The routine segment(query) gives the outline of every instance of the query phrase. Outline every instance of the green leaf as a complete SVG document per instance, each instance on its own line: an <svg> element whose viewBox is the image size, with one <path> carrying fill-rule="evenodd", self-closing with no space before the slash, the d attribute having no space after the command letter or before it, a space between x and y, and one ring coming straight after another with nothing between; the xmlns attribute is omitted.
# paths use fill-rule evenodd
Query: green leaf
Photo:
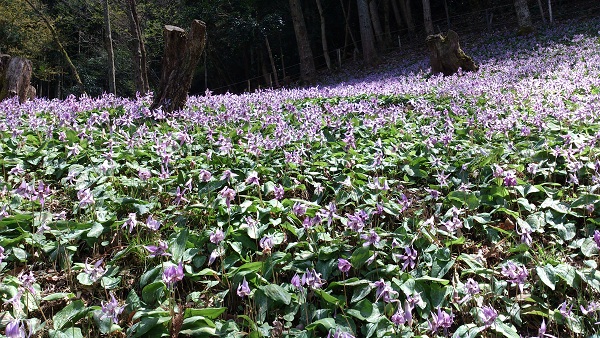
<svg viewBox="0 0 600 338"><path fill-rule="evenodd" d="M82 318L86 314L88 310L82 300L75 300L68 305L53 316L53 327L55 330L59 330L69 323L74 324L78 319Z"/></svg>
<svg viewBox="0 0 600 338"><path fill-rule="evenodd" d="M215 320L217 318L227 310L227 308L225 307L221 307L219 308L210 308L196 309L190 308L186 309L185 314L186 319L187 318L189 317L200 316Z"/></svg>
<svg viewBox="0 0 600 338"><path fill-rule="evenodd" d="M75 298L75 294L71 293L53 293L42 298L42 301L50 301L66 299L70 299Z"/></svg>
<svg viewBox="0 0 600 338"><path fill-rule="evenodd" d="M291 295L282 287L278 285L274 284L270 284L265 286L259 287L265 294L268 298L278 303L282 303L286 305L289 305L291 301Z"/></svg>
<svg viewBox="0 0 600 338"><path fill-rule="evenodd" d="M370 294L373 288L370 283L366 284L357 286L359 287L354 288L350 303L354 303L360 301Z"/></svg>
<svg viewBox="0 0 600 338"><path fill-rule="evenodd" d="M492 327L496 332L501 333L504 337L511 338L519 338L520 336L517 331L513 324L507 324L503 322L502 322L498 317L492 326Z"/></svg>
<svg viewBox="0 0 600 338"><path fill-rule="evenodd" d="M582 243L581 246L581 250L583 255L587 257L590 257L596 254L598 254L599 250L597 245L593 238L585 238Z"/></svg>
<svg viewBox="0 0 600 338"><path fill-rule="evenodd" d="M570 208L575 208L583 206L587 206L587 205L596 203L600 200L600 196L599 195L585 194L579 197L572 202L570 206L572 207Z"/></svg>
<svg viewBox="0 0 600 338"><path fill-rule="evenodd" d="M325 332L327 332L332 329L335 329L336 326L335 319L331 318L323 318L312 323L306 327L306 330L314 330L318 328L322 328Z"/></svg>
<svg viewBox="0 0 600 338"><path fill-rule="evenodd" d="M49 338L83 338L83 335L81 329L77 327L71 327L63 330L49 330Z"/></svg>
<svg viewBox="0 0 600 338"><path fill-rule="evenodd" d="M180 230L179 234L171 248L171 250L173 257L172 256L174 262L180 262L186 249L186 246L189 233L188 229L186 228L187 229Z"/></svg>
<svg viewBox="0 0 600 338"><path fill-rule="evenodd" d="M540 266L536 267L536 271L538 275L542 282L548 286L551 290L555 290L557 280L555 273L554 274L554 269L551 265L547 264L546 266L542 267Z"/></svg>
<svg viewBox="0 0 600 338"><path fill-rule="evenodd" d="M345 302L335 297L323 290L319 289L315 290L314 289L315 294L319 296L326 302L333 305L343 307Z"/></svg>
<svg viewBox="0 0 600 338"><path fill-rule="evenodd" d="M149 304L153 304L158 301L161 302L165 294L166 289L166 285L161 281L157 281L147 285L142 289L142 299L145 303Z"/></svg>
<svg viewBox="0 0 600 338"><path fill-rule="evenodd" d="M99 238L102 234L104 230L104 226L100 223L98 222L94 222L91 227L87 234L88 237L93 238Z"/></svg>

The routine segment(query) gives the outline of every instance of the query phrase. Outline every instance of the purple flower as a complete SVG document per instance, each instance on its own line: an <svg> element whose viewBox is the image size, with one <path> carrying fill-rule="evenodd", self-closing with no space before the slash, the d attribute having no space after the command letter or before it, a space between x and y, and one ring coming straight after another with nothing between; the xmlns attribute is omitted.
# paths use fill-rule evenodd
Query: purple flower
<svg viewBox="0 0 600 338"><path fill-rule="evenodd" d="M597 311L600 310L600 303L593 301L591 301L588 305L588 307L586 308L582 305L580 305L580 308L583 315L587 315L589 314Z"/></svg>
<svg viewBox="0 0 600 338"><path fill-rule="evenodd" d="M453 323L454 316L453 314L449 314L444 311L439 307L436 314L431 312L431 320L428 320L429 330L435 333L440 329L444 329L444 335L447 335L447 330L451 327Z"/></svg>
<svg viewBox="0 0 600 338"><path fill-rule="evenodd" d="M509 170L504 173L504 179L503 181L505 186L510 187L516 186L517 184L517 178L516 178L514 170Z"/></svg>
<svg viewBox="0 0 600 338"><path fill-rule="evenodd" d="M80 208L84 208L95 203L93 196L90 190L88 189L84 189L79 191L78 190L77 197L79 201L79 206Z"/></svg>
<svg viewBox="0 0 600 338"><path fill-rule="evenodd" d="M299 275L296 273L292 278L290 282L292 285L298 289L301 289L303 285Z"/></svg>
<svg viewBox="0 0 600 338"><path fill-rule="evenodd" d="M327 207L327 209L323 209L319 210L319 213L322 218L326 218L327 220L328 225L329 227L335 218L339 218L340 217L336 214L337 210L336 206L334 202L330 202Z"/></svg>
<svg viewBox="0 0 600 338"><path fill-rule="evenodd" d="M224 198L228 209L230 206L231 201L233 201L236 195L236 192L232 189L228 187L224 187L220 192L219 194Z"/></svg>
<svg viewBox="0 0 600 338"><path fill-rule="evenodd" d="M283 186L280 184L279 184L274 187L274 195L275 199L280 200L284 198L285 191L284 190Z"/></svg>
<svg viewBox="0 0 600 338"><path fill-rule="evenodd" d="M238 176L239 175L235 174L229 170L225 170L222 174L220 179L222 180L226 180L228 181Z"/></svg>
<svg viewBox="0 0 600 338"><path fill-rule="evenodd" d="M168 249L168 245L165 241L159 240L159 245L157 246L152 246L154 245L148 246L144 246L145 249L149 251L150 255L147 257L151 258L159 256L170 256L172 255L166 252Z"/></svg>
<svg viewBox="0 0 600 338"><path fill-rule="evenodd" d="M513 261L509 261L502 269L501 273L506 277L507 277L510 282L514 284L517 284L521 292L523 292L524 283L525 283L528 276L528 270L523 266L517 266Z"/></svg>
<svg viewBox="0 0 600 338"><path fill-rule="evenodd" d="M298 217L299 217L305 214L307 209L305 205L298 202L297 202L293 205L292 210L292 212Z"/></svg>
<svg viewBox="0 0 600 338"><path fill-rule="evenodd" d="M404 303L404 309L399 301L398 303L398 307L396 312L392 315L391 320L397 326L406 324L411 327L413 322L412 311L414 307L407 299Z"/></svg>
<svg viewBox="0 0 600 338"><path fill-rule="evenodd" d="M50 187L46 185L45 185L41 180L38 185L38 186L37 190L33 189L31 199L34 200L39 200L42 208L44 208L46 198L51 195Z"/></svg>
<svg viewBox="0 0 600 338"><path fill-rule="evenodd" d="M24 325L22 324L21 320L17 319L12 319L6 326L5 334L7 338L23 338L27 337L27 336Z"/></svg>
<svg viewBox="0 0 600 338"><path fill-rule="evenodd" d="M491 326L494 322L498 316L498 313L493 307L489 306L484 306L481 308L481 312L480 317L483 323L486 328Z"/></svg>
<svg viewBox="0 0 600 338"><path fill-rule="evenodd" d="M480 293L480 288L478 283L472 278L468 278L466 283L465 284L465 288L466 294L464 298L459 301L460 305L461 304L465 302L470 299L473 295Z"/></svg>
<svg viewBox="0 0 600 338"><path fill-rule="evenodd" d="M249 295L251 291L245 277L244 278L241 284L238 286L237 291L237 295L242 298Z"/></svg>
<svg viewBox="0 0 600 338"><path fill-rule="evenodd" d="M393 290L389 284L390 283L386 283L383 279L379 279L381 280L373 283L372 282L372 286L376 287L376 303L381 298L384 302L388 303L392 301L392 296L398 294L398 292Z"/></svg>
<svg viewBox="0 0 600 338"><path fill-rule="evenodd" d="M118 302L114 296L113 292L110 292L111 300L107 302L102 301L101 313L102 313L100 319L108 318L112 318L113 323L118 324L118 317L122 312L125 306L119 306Z"/></svg>
<svg viewBox="0 0 600 338"><path fill-rule="evenodd" d="M200 180L203 182L207 182L212 178L212 174L208 171L204 169L202 169L199 174Z"/></svg>
<svg viewBox="0 0 600 338"><path fill-rule="evenodd" d="M531 235L533 231L527 222L518 222L518 227L516 232L520 235L521 243L523 243L529 246L533 243L532 237Z"/></svg>
<svg viewBox="0 0 600 338"><path fill-rule="evenodd" d="M348 273L348 272L352 267L351 263L347 260L342 258L339 258L338 261L338 266L339 270L343 273Z"/></svg>
<svg viewBox="0 0 600 338"><path fill-rule="evenodd" d="M128 219L126 220L122 226L122 228L128 227L129 229L129 233L132 233L133 231L133 230L137 224L136 215L136 213L129 213L128 215Z"/></svg>
<svg viewBox="0 0 600 338"><path fill-rule="evenodd" d="M595 230L594 235L593 233L593 238L599 250L600 250L600 230Z"/></svg>
<svg viewBox="0 0 600 338"><path fill-rule="evenodd" d="M318 215L314 217L310 217L306 216L303 221L303 225L304 229L308 230L310 228L321 223L322 221L321 217Z"/></svg>
<svg viewBox="0 0 600 338"><path fill-rule="evenodd" d="M305 274L302 277L302 285L306 285L311 288L314 289L318 289L322 287L324 285L325 281L321 278L321 274L316 272L314 269L310 270L307 269Z"/></svg>
<svg viewBox="0 0 600 338"><path fill-rule="evenodd" d="M362 232L362 231L365 226L365 220L366 220L362 215L361 213L357 212L356 213L347 215L348 220L347 225L350 229L356 232Z"/></svg>
<svg viewBox="0 0 600 338"><path fill-rule="evenodd" d="M371 229L369 233L370 234L363 234L359 237L367 242L363 243L364 248L365 247L372 245L376 246L378 245L380 241L380 237L375 231Z"/></svg>
<svg viewBox="0 0 600 338"><path fill-rule="evenodd" d="M245 182L248 185L260 185L260 181L258 177L258 173L254 171L253 171L251 172L250 172Z"/></svg>
<svg viewBox="0 0 600 338"><path fill-rule="evenodd" d="M571 303L571 305L567 310L567 303L565 300L559 307L559 311L563 317L568 318L572 316L572 309L573 305Z"/></svg>
<svg viewBox="0 0 600 338"><path fill-rule="evenodd" d="M184 188L182 191L181 187L177 187L176 194L175 198L173 202L177 205L179 205L182 201L187 203L190 200L187 200L184 196L187 190L187 188Z"/></svg>
<svg viewBox="0 0 600 338"><path fill-rule="evenodd" d="M263 251L270 251L272 248L274 244L273 241L273 236L269 235L265 235L259 242L259 244Z"/></svg>
<svg viewBox="0 0 600 338"><path fill-rule="evenodd" d="M138 171L138 176L141 180L146 181L151 177L151 173L148 169L142 168L141 167Z"/></svg>
<svg viewBox="0 0 600 338"><path fill-rule="evenodd" d="M3 260L7 257L4 253L5 251L4 247L0 246L0 264L1 264Z"/></svg>
<svg viewBox="0 0 600 338"><path fill-rule="evenodd" d="M164 269L162 277L162 281L170 287L172 287L176 282L180 281L184 278L183 263L182 264L181 260L177 266L173 265L170 265Z"/></svg>
<svg viewBox="0 0 600 338"><path fill-rule="evenodd" d="M225 236L224 232L220 229L217 229L217 230L211 233L209 239L210 237L210 242L214 243L215 244L219 244L223 239L224 241Z"/></svg>
<svg viewBox="0 0 600 338"><path fill-rule="evenodd" d="M407 246L405 249L405 253L406 254L398 256L404 261L402 268L402 272L403 271L409 266L411 270L415 268L417 257L417 251L411 247Z"/></svg>
<svg viewBox="0 0 600 338"><path fill-rule="evenodd" d="M27 274L23 271L18 275L18 279L21 284L21 286L20 287L28 291L32 294L34 295L37 293L34 287L33 286L36 281L36 279L31 270Z"/></svg>
<svg viewBox="0 0 600 338"><path fill-rule="evenodd" d="M146 227L153 231L158 231L161 225L160 221L156 220L150 215L147 219L146 223Z"/></svg>
<svg viewBox="0 0 600 338"><path fill-rule="evenodd" d="M102 262L103 264L103 259L99 259L93 266L89 266L88 263L88 259L90 258L86 258L86 261L84 267L84 271L92 282L96 282L98 280L103 276L106 271L105 269L101 267Z"/></svg>

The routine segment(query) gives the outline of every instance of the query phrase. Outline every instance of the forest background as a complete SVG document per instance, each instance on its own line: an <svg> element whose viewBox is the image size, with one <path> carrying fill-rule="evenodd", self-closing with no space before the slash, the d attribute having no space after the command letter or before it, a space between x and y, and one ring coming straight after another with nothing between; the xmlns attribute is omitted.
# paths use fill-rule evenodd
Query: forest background
<svg viewBox="0 0 600 338"><path fill-rule="evenodd" d="M204 93L207 89L217 93L250 91L266 87L278 87L316 82L325 75L351 69L379 66L382 55L411 49L424 58L427 54L424 39L429 34L443 32L452 29L465 36L500 30L518 30L520 26L516 9L526 3L534 29L561 20L589 16L600 9L598 0L430 0L162 0L154 1L132 0L0 0L0 53L26 57L32 60L34 69L32 81L39 97L63 98L71 94L97 96L105 92L130 97L151 91L158 86L163 48L163 27L168 24L188 29L192 19L200 19L207 24L207 46L197 68L190 94Z"/></svg>

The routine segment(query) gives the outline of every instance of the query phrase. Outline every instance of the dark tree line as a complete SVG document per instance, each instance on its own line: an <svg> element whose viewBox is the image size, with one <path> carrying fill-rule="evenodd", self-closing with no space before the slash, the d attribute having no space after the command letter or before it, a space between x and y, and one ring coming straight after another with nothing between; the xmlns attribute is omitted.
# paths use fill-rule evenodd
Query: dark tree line
<svg viewBox="0 0 600 338"><path fill-rule="evenodd" d="M163 25L186 27L195 19L205 21L207 31L206 48L198 61L191 89L192 93L201 93L208 89L219 92L237 92L265 87L315 83L318 70L334 70L349 59L361 60L366 67L376 67L382 53L412 44L423 44L427 35L452 29L460 33L499 28L507 28L523 34L535 31L537 25L551 24L554 20L587 14L584 9L594 0L276 0L4 0L0 4L0 54L28 57L33 63L33 82L39 96L54 97L85 93L94 96L107 92L129 97L156 89L161 75L161 58L163 54Z"/></svg>

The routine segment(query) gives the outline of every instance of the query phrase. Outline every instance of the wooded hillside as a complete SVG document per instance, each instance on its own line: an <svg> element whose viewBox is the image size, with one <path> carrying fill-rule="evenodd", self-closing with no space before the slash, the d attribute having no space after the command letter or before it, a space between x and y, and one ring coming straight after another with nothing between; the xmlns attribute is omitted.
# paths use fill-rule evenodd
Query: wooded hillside
<svg viewBox="0 0 600 338"><path fill-rule="evenodd" d="M422 47L426 58L425 37L452 29L460 35L504 29L522 33L538 30L557 21L591 15L600 8L596 0L529 0L283 0L203 0L199 1L171 0L150 1L144 0L5 0L0 3L0 53L29 58L33 65L33 84L39 96L52 98L84 93L94 97L108 91L123 96L131 96L151 90L156 91L160 79L164 24L188 28L194 19L203 20L207 26L206 48L198 63L191 89L191 93L203 93L208 89L215 92L239 92L263 88L315 82L319 71L333 71L350 61L356 61L367 67L376 67L382 54L401 48Z"/></svg>

